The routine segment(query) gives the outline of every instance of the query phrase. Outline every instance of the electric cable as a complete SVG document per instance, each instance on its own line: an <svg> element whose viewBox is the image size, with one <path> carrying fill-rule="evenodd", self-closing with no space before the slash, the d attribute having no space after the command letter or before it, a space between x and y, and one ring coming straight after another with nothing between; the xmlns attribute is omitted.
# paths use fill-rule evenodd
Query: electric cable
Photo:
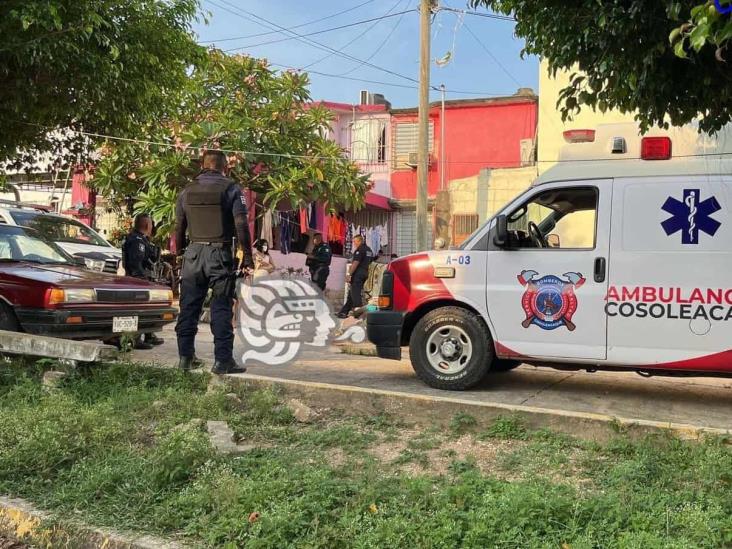
<svg viewBox="0 0 732 549"><path fill-rule="evenodd" d="M348 13L368 4L375 2L377 0L367 0L355 6L338 12L331 15L299 24L288 28L291 30L319 23L336 17ZM279 31L271 31L269 32L252 34L236 37L232 37L215 40L202 41L198 43L204 44L221 42L252 38L275 34L279 34Z"/></svg>
<svg viewBox="0 0 732 549"><path fill-rule="evenodd" d="M382 20L403 15L416 10L412 9L368 19L355 22L300 35L300 36L305 37L322 34L373 22L378 22ZM225 52L229 52L244 49L257 47L293 40L297 37L285 37L255 44L251 44L223 50Z"/></svg>

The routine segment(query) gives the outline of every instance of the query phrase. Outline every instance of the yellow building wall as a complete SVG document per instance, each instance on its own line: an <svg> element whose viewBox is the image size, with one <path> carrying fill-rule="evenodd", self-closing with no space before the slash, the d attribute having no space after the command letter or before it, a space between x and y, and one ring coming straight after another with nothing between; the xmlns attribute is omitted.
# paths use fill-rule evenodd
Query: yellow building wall
<svg viewBox="0 0 732 549"><path fill-rule="evenodd" d="M616 111L596 112L586 106L571 121L563 122L560 112L556 106L560 91L569 84L569 79L571 72L558 72L555 79L549 76L548 63L543 59L540 64L538 134L538 165L540 174L553 166L559 158L560 149L564 145L563 132L570 129L593 129L600 124L633 122L633 114L623 114Z"/></svg>
<svg viewBox="0 0 732 549"><path fill-rule="evenodd" d="M479 175L467 178L451 180L448 184L451 207L451 214L462 214L477 213L481 224L528 187L537 176L537 166L505 169L482 170Z"/></svg>

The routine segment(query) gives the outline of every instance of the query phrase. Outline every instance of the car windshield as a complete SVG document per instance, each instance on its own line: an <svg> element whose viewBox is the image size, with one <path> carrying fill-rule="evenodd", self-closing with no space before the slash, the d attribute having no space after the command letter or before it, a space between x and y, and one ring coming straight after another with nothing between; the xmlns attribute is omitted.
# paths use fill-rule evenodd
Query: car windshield
<svg viewBox="0 0 732 549"><path fill-rule="evenodd" d="M55 244L47 241L35 231L21 227L9 226L0 226L0 261L23 261L46 264L73 264L73 259Z"/></svg>
<svg viewBox="0 0 732 549"><path fill-rule="evenodd" d="M92 245L105 247L109 247L108 243L100 236L90 228L80 222L70 219L36 212L18 211L11 214L18 225L32 228L38 231L44 238L53 242L57 242Z"/></svg>

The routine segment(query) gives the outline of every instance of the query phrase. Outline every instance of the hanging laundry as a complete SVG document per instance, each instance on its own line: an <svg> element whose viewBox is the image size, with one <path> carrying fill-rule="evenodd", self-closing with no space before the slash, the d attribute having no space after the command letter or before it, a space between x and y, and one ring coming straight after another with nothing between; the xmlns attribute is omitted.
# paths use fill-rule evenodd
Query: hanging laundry
<svg viewBox="0 0 732 549"><path fill-rule="evenodd" d="M260 239L265 239L271 246L273 243L272 241L273 237L272 216L272 211L268 209L263 212L260 235Z"/></svg>
<svg viewBox="0 0 732 549"><path fill-rule="evenodd" d="M388 246L389 242L388 235L388 225L385 223L384 225L380 225L379 227L379 231L381 236L381 245L385 247Z"/></svg>
<svg viewBox="0 0 732 549"><path fill-rule="evenodd" d="M289 254L291 250L292 229L290 221L288 218L287 213L282 212L280 215L280 250L282 254Z"/></svg>
<svg viewBox="0 0 732 549"><path fill-rule="evenodd" d="M316 214L317 210L316 203L312 202L309 207L309 227L312 229L317 230L317 219Z"/></svg>
<svg viewBox="0 0 732 549"><path fill-rule="evenodd" d="M344 244L344 255L349 255L352 251L352 240L355 233L354 232L355 227L352 223L347 223L347 231L346 238Z"/></svg>
<svg viewBox="0 0 732 549"><path fill-rule="evenodd" d="M299 208L299 218L300 234L306 234L308 230L309 226L307 216L307 208Z"/></svg>

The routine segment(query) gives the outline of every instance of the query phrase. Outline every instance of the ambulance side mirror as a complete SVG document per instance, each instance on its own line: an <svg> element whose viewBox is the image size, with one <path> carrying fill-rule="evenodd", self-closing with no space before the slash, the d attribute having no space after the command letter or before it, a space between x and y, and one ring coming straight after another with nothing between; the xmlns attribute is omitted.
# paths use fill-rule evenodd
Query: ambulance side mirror
<svg viewBox="0 0 732 549"><path fill-rule="evenodd" d="M508 223L506 215L499 215L496 219L496 229L494 237L494 243L497 247L502 248L507 247L508 243L508 231L507 227Z"/></svg>

